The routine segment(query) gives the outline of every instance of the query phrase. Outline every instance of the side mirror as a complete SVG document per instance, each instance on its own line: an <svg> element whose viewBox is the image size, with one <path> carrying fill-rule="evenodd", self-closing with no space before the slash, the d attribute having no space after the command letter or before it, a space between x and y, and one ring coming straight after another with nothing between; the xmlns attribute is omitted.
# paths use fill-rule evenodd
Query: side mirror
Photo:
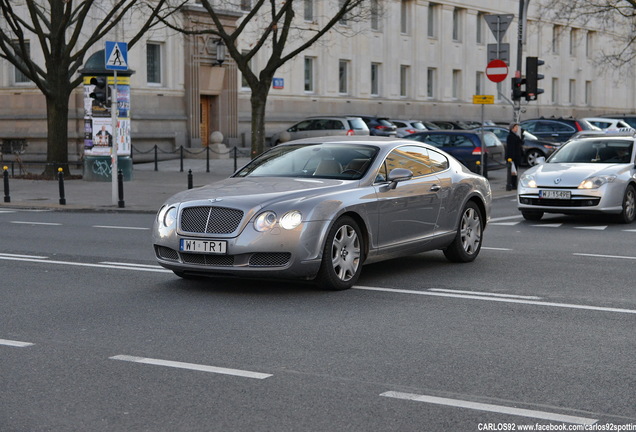
<svg viewBox="0 0 636 432"><path fill-rule="evenodd" d="M389 173L388 177L389 185L390 189L395 189L395 188L399 182L406 181L412 179L413 175L412 171L402 168L395 168Z"/></svg>
<svg viewBox="0 0 636 432"><path fill-rule="evenodd" d="M537 160L537 164L541 164L545 163L545 157L543 156L539 156L538 158L537 156L536 162Z"/></svg>

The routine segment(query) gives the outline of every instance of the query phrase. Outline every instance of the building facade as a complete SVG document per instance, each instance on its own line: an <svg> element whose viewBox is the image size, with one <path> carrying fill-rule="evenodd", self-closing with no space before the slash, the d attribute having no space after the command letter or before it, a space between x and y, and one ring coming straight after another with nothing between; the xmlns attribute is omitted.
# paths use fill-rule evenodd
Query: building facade
<svg viewBox="0 0 636 432"><path fill-rule="evenodd" d="M518 28L518 2L509 0L442 1L408 0L371 0L371 14L363 20L342 20L323 39L279 69L268 99L266 133L270 135L307 116L322 114L362 114L426 120L480 119L481 106L472 104L473 95L495 95L495 104L485 106L485 117L490 120L504 122L511 121L510 78L499 84L487 80L488 47L496 42L485 20L485 15L515 15L501 43L509 45L509 77L516 71ZM232 60L228 56L220 66L216 60L218 41L209 35L188 36L163 28L153 30L129 50L129 67L136 72L131 77L131 136L133 148L139 153L147 152L155 145L168 152L182 146L194 150L208 146L211 131L221 131L228 146L250 146L250 92ZM538 56L546 62L541 71L546 76L539 84L546 91L535 101L522 104L522 119L539 116L586 116L635 110L636 100L633 78L603 67L599 62L600 48L612 43L614 36L594 27L574 27L566 23L544 21L539 9L530 4L522 56ZM46 134L46 118L44 100L38 89L8 62L0 61L0 138L24 138L34 152L43 151ZM304 0L298 2L296 20L309 31L322 25L339 0ZM72 98L69 116L69 154L81 159L83 140L83 91L79 88ZM225 26L234 28L252 6L249 0L219 2ZM194 0L181 12L182 24L210 20L201 6ZM126 40L135 28L133 22L118 26L108 40ZM265 46L252 61L251 66L255 71L268 60L268 50ZM237 41L239 48L248 49L254 41L248 35ZM35 36L31 42L33 58L41 57ZM264 20L252 24L254 33ZM96 44L95 52L103 48L103 44Z"/></svg>

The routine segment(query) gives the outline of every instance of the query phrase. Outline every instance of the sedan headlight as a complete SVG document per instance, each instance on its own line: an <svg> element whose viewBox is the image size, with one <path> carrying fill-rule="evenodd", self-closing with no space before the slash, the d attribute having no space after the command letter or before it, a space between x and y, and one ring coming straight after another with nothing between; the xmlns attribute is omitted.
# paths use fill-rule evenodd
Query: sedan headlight
<svg viewBox="0 0 636 432"><path fill-rule="evenodd" d="M611 183L615 181L616 176L600 175L602 176L595 176L589 177L582 181L578 187L578 189L596 189L602 186L607 183Z"/></svg>
<svg viewBox="0 0 636 432"><path fill-rule="evenodd" d="M157 219L160 225L167 228L171 227L175 223L177 216L177 212L176 207L172 206L163 206L158 213Z"/></svg>
<svg viewBox="0 0 636 432"><path fill-rule="evenodd" d="M257 216L254 222L254 227L257 231L262 232L268 231L274 227L277 221L277 217L275 213L271 211L265 211Z"/></svg>
<svg viewBox="0 0 636 432"><path fill-rule="evenodd" d="M295 210L286 213L282 216L279 222L280 226L285 229L290 230L295 228L301 224L302 220L302 215L299 211Z"/></svg>
<svg viewBox="0 0 636 432"><path fill-rule="evenodd" d="M519 182L520 183L522 187L532 188L536 188L537 186L536 179L535 181L534 175L531 174L527 175L525 174L520 177Z"/></svg>

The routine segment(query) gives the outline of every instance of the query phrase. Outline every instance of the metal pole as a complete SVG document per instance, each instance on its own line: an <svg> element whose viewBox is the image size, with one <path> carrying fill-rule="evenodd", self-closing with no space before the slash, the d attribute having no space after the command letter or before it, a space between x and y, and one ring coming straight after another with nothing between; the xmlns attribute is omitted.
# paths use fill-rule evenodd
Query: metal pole
<svg viewBox="0 0 636 432"><path fill-rule="evenodd" d="M65 195L64 182L64 173L63 168L59 167L58 170L59 193L60 198L59 199L59 204L61 205L65 205L66 203Z"/></svg>
<svg viewBox="0 0 636 432"><path fill-rule="evenodd" d="M10 201L9 182L8 167L4 165L3 169L3 173L4 191L4 201L5 203L9 203Z"/></svg>
<svg viewBox="0 0 636 432"><path fill-rule="evenodd" d="M518 30L517 41L517 58L515 76L517 78L522 78L522 67L523 45L525 31L526 13L528 4L530 0L519 0ZM513 122L520 123L521 100L517 100L514 105Z"/></svg>
<svg viewBox="0 0 636 432"><path fill-rule="evenodd" d="M118 195L118 206L119 208L123 208L125 207L124 196L124 187L123 172L120 168L117 173Z"/></svg>
<svg viewBox="0 0 636 432"><path fill-rule="evenodd" d="M114 78L114 84L111 96L111 106L112 128L112 141L113 139L111 150L111 174L112 196L112 204L115 205L118 203L118 192L117 177L116 177L118 170L118 129L117 125L118 119L117 92L117 71L113 70Z"/></svg>
<svg viewBox="0 0 636 432"><path fill-rule="evenodd" d="M486 149L486 145L484 139L484 122L485 118L484 113L484 104L481 104L481 126L480 131L481 139L481 143L480 166L480 175L484 176L485 177L486 176L485 172L484 161Z"/></svg>

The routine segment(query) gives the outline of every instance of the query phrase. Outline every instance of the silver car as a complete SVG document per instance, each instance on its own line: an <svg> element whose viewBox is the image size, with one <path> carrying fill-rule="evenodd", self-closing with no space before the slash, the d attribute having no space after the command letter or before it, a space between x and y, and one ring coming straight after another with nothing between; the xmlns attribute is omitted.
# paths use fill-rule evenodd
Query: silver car
<svg viewBox="0 0 636 432"><path fill-rule="evenodd" d="M316 117L310 117L295 124L284 131L274 134L270 139L271 144L275 146L283 142L307 138L326 136L349 136L358 135L367 136L371 134L366 123L360 117L346 116L318 116Z"/></svg>
<svg viewBox="0 0 636 432"><path fill-rule="evenodd" d="M348 289L357 282L364 264L441 248L449 260L456 262L471 262L479 255L492 201L490 185L486 179L472 173L451 156L428 145L394 138L368 137L323 137L283 143L256 158L229 178L203 187L182 192L167 200L158 212L153 229L153 245L159 264L184 278L209 275L227 275L264 278L294 278L314 281L323 288L335 290Z"/></svg>
<svg viewBox="0 0 636 432"><path fill-rule="evenodd" d="M518 206L524 218L530 220L540 220L544 213L560 213L569 214L602 213L615 214L622 223L632 223L636 216L636 168L634 162L634 144L635 138L633 134L622 135L613 133L589 135L583 135L569 141L557 150L546 162L528 169L519 179L519 185L517 193Z"/></svg>

